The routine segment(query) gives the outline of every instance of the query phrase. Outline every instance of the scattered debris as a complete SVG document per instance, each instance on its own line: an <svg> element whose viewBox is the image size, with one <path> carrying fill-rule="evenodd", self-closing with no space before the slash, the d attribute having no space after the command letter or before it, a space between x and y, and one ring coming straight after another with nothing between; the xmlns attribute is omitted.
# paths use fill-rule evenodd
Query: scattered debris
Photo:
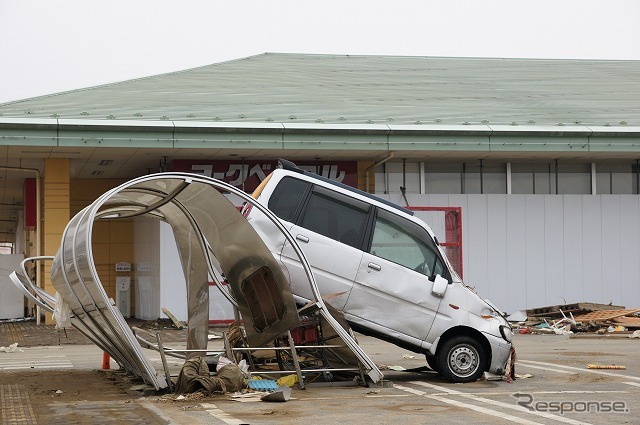
<svg viewBox="0 0 640 425"><path fill-rule="evenodd" d="M415 355L409 355L405 354L401 357L403 357L403 359L414 359L415 357Z"/></svg>
<svg viewBox="0 0 640 425"><path fill-rule="evenodd" d="M640 338L640 330L637 330L632 333L634 334L629 335L629 338Z"/></svg>
<svg viewBox="0 0 640 425"><path fill-rule="evenodd" d="M521 310L511 314L510 315L506 317L508 321L512 323L516 322L523 322L527 321L527 316L526 312Z"/></svg>
<svg viewBox="0 0 640 425"><path fill-rule="evenodd" d="M158 318L160 319L146 321L139 326L138 327L142 329L149 330L177 329L175 325L170 319L166 318Z"/></svg>
<svg viewBox="0 0 640 425"><path fill-rule="evenodd" d="M186 328L186 324L184 322L180 322L167 308L163 307L161 309L164 314L171 320L177 329L182 329Z"/></svg>
<svg viewBox="0 0 640 425"><path fill-rule="evenodd" d="M390 370L397 371L404 371L407 369L402 366L388 366L389 371Z"/></svg>
<svg viewBox="0 0 640 425"><path fill-rule="evenodd" d="M259 379L253 378L247 381L247 383L249 388L258 391L276 391L279 387L275 380L263 379Z"/></svg>
<svg viewBox="0 0 640 425"><path fill-rule="evenodd" d="M261 398L262 401L271 402L285 402L290 399L292 390L288 386L284 385L279 387L274 391L264 395Z"/></svg>
<svg viewBox="0 0 640 425"><path fill-rule="evenodd" d="M506 378L504 376L495 374L488 372L485 371L484 374L484 380L489 381L500 381Z"/></svg>
<svg viewBox="0 0 640 425"><path fill-rule="evenodd" d="M298 376L295 374L291 374L289 375L283 376L276 381L277 385L280 386L285 385L289 387L293 387L297 382L298 384Z"/></svg>
<svg viewBox="0 0 640 425"><path fill-rule="evenodd" d="M526 314L528 318L555 318L560 317L567 313L571 313L575 315L601 310L610 310L614 309L618 310L626 308L623 306L616 306L609 304L587 303L578 303L543 307L526 310ZM560 313L561 309L564 313Z"/></svg>
<svg viewBox="0 0 640 425"><path fill-rule="evenodd" d="M640 330L640 309L627 309L623 306L609 305L593 303L576 303L554 306L543 307L527 310L524 314L520 311L508 316L514 327L514 331L521 334L542 334L571 335L575 333L591 333L601 335L611 333L623 334L635 330Z"/></svg>
<svg viewBox="0 0 640 425"><path fill-rule="evenodd" d="M7 347L3 346L0 346L0 352L12 353L17 351L18 352L23 352L23 350L19 348L17 348L18 344L17 342L12 344Z"/></svg>
<svg viewBox="0 0 640 425"><path fill-rule="evenodd" d="M260 399L264 396L264 392L249 391L251 392L237 392L229 395L231 400L241 402L258 402L263 401Z"/></svg>
<svg viewBox="0 0 640 425"><path fill-rule="evenodd" d="M626 366L618 365L606 365L592 364L588 364L587 367L589 369L605 369L622 370L626 370Z"/></svg>
<svg viewBox="0 0 640 425"><path fill-rule="evenodd" d="M575 320L584 322L585 321L595 320L600 321L606 321L614 319L619 317L628 316L640 312L640 309L634 309L628 310L624 309L594 311L577 316Z"/></svg>
<svg viewBox="0 0 640 425"><path fill-rule="evenodd" d="M175 393L179 395L186 393L192 393L201 390L208 395L219 393L235 392L245 387L245 378L241 368L234 364L228 364L218 370L216 376L211 376L207 365L203 357L194 357L185 361L177 380Z"/></svg>

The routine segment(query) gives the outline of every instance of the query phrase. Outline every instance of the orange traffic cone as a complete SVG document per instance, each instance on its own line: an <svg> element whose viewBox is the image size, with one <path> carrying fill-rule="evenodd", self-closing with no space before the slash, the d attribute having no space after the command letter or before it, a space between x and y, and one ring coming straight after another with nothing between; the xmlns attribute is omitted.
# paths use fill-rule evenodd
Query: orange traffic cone
<svg viewBox="0 0 640 425"><path fill-rule="evenodd" d="M110 357L108 353L104 352L103 353L102 369L105 370L109 370L110 368Z"/></svg>

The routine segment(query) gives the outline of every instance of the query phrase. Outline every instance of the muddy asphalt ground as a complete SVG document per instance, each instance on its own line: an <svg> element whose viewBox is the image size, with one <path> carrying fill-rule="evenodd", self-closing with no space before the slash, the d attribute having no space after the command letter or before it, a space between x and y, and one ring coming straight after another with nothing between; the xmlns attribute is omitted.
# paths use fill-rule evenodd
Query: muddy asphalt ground
<svg viewBox="0 0 640 425"><path fill-rule="evenodd" d="M138 381L124 374L112 360L110 370L102 370L102 352L74 330L59 333L49 326L37 326L31 322L0 323L0 347L16 342L22 351L0 352L0 424L294 424L314 422L324 424L379 424L400 423L404 425L433 423L444 424L640 424L640 360L640 340L623 335L592 336L516 335L515 342L518 354L516 373L522 376L533 375L513 382L481 380L470 384L450 384L433 372L421 369L426 363L421 356L375 339L359 336L361 346L383 370L385 377L394 386L344 387L311 386L305 390L293 389L292 399L285 403L238 402L225 395L206 397L193 396L178 401L174 395L145 390ZM159 329L165 345L180 346L186 338L185 330ZM587 369L588 364L626 366L625 370ZM177 375L183 362L172 359L169 364L172 374ZM149 352L149 356L160 371L161 366L159 353ZM389 366L401 366L409 371L389 370Z"/></svg>

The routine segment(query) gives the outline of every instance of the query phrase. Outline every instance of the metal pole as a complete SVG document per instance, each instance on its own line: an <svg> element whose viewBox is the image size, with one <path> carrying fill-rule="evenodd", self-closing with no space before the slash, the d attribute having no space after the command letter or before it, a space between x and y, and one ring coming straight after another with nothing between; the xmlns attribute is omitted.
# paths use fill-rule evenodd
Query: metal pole
<svg viewBox="0 0 640 425"><path fill-rule="evenodd" d="M169 391L173 393L173 385L170 376L170 374L163 346L161 340L159 331L158 333L157 331L156 335L159 351L161 358Z"/></svg>

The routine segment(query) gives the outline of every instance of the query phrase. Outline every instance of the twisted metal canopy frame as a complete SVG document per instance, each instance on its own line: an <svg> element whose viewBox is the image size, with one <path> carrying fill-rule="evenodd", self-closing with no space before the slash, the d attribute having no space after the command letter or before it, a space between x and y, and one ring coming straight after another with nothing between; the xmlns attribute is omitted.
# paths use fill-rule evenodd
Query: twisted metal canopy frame
<svg viewBox="0 0 640 425"><path fill-rule="evenodd" d="M289 242L301 261L318 308L321 314L354 354L372 380L376 383L383 378L382 373L351 336L330 313L322 298L307 260L295 240L275 215L249 195L219 180L188 173L158 173L131 180L105 193L71 219L64 232L61 245L52 263L51 274L53 285L70 308L72 325L117 361L120 366L159 389L168 387L164 376L156 371L120 312L106 294L95 267L91 243L94 222L98 220L121 219L144 216L164 221L171 225L176 241L187 286L188 326L187 349L207 349L209 296L208 281L209 276L217 283L216 287L237 307L242 315L250 345L257 346L299 324L299 320L288 282L275 259L262 240L247 221L221 192L227 192L237 196L265 215ZM251 325L250 307L240 288L257 270L271 270L287 312L286 317L271 326L268 332L255 332ZM226 279L231 285L220 284ZM17 286L20 279L13 279Z"/></svg>

